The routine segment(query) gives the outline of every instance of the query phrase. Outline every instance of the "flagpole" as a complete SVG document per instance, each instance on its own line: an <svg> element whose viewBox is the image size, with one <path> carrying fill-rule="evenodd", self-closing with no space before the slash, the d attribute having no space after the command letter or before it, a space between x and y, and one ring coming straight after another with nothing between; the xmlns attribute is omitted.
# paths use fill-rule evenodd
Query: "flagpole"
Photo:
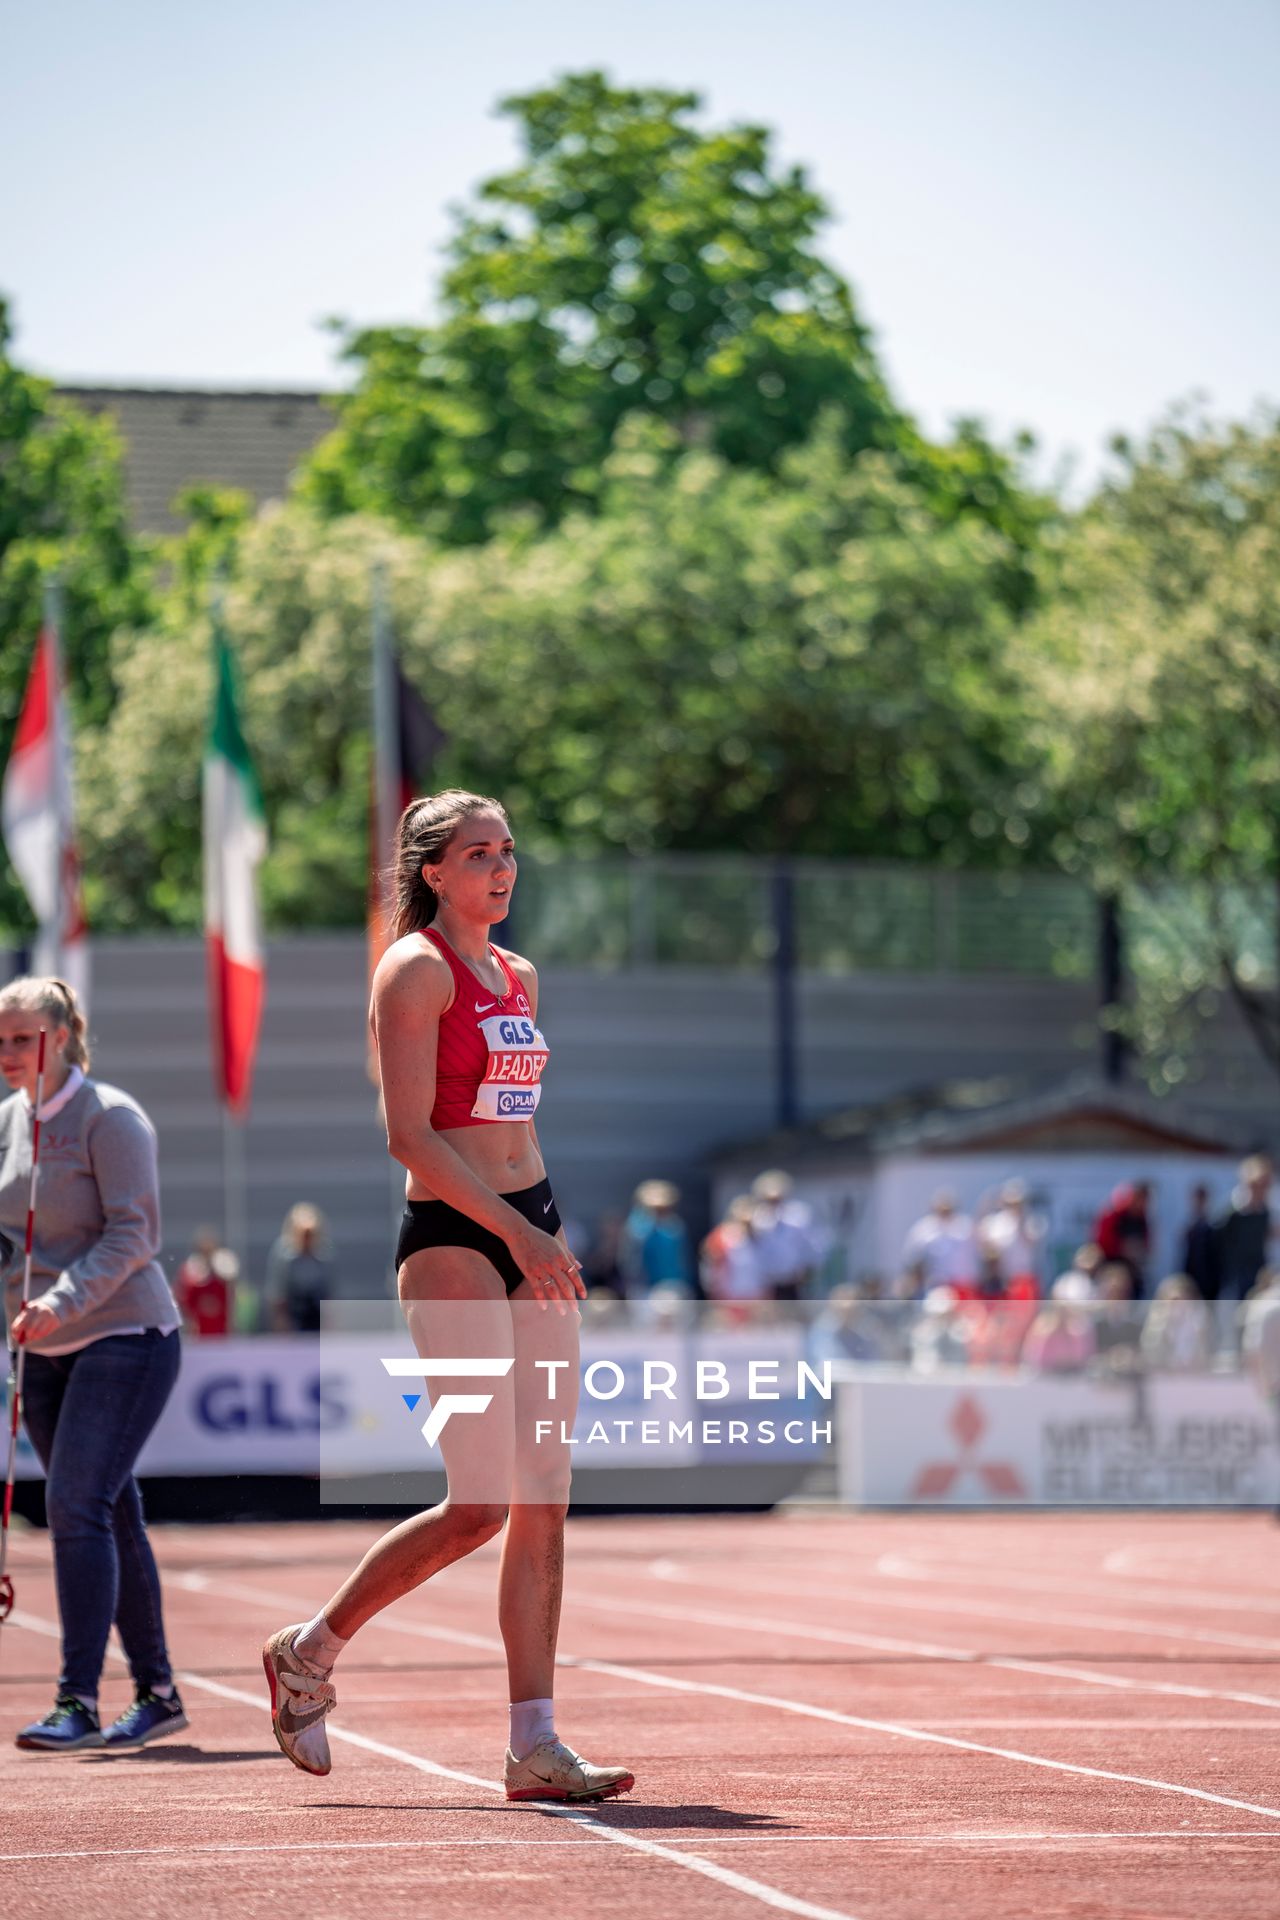
<svg viewBox="0 0 1280 1920"><path fill-rule="evenodd" d="M393 896L386 872L393 858L398 824L401 776L393 663L385 563L375 558L370 567L372 729L374 829L376 869L372 880L380 943L385 940ZM394 1245L404 1207L404 1169L389 1156L391 1238ZM384 1118L379 1099L379 1119Z"/></svg>
<svg viewBox="0 0 1280 1920"><path fill-rule="evenodd" d="M398 824L400 776L391 642L385 564L375 559L370 568L372 662L372 714L379 905L385 915L389 903L385 869L393 857L396 828Z"/></svg>
<svg viewBox="0 0 1280 1920"><path fill-rule="evenodd" d="M54 759L55 811L57 822L54 857L53 912L48 925L41 928L37 944L37 970L49 974L62 973L66 907L62 868L64 837L67 831L61 787L61 752L55 747ZM60 573L56 569L44 579L42 593L42 617L48 645L50 704L56 730L62 717L64 678L62 659L62 625L63 599Z"/></svg>

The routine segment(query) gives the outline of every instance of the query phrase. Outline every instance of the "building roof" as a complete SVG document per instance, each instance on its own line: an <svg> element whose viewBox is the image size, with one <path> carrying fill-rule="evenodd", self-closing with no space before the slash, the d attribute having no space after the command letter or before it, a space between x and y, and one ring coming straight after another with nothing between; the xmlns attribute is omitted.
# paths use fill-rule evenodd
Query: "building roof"
<svg viewBox="0 0 1280 1920"><path fill-rule="evenodd" d="M179 530L181 522L171 511L175 497L189 485L211 483L242 488L258 503L284 497L291 476L303 457L336 423L330 397L311 390L246 390L62 385L57 393L92 414L111 413L125 443L127 493L133 525L137 532L167 533Z"/></svg>
<svg viewBox="0 0 1280 1920"><path fill-rule="evenodd" d="M1089 1072L1048 1084L1009 1077L950 1081L897 1095L884 1101L842 1109L804 1127L783 1130L737 1144L712 1157L713 1165L726 1170L741 1163L784 1167L864 1163L896 1153L931 1154L1000 1151L1103 1151L1113 1149L1214 1154L1242 1154L1258 1146L1215 1117L1192 1111L1180 1100L1156 1097L1139 1088L1107 1084Z"/></svg>

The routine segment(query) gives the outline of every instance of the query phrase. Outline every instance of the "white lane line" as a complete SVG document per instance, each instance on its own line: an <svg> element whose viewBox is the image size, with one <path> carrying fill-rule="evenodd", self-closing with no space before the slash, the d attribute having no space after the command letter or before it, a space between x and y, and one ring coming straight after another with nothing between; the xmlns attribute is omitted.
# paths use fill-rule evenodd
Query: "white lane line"
<svg viewBox="0 0 1280 1920"><path fill-rule="evenodd" d="M707 1682L693 1682L593 1660L578 1660L573 1664L621 1679L632 1679L644 1685L723 1698L900 1738L989 1756L1049 1770L1134 1785L1247 1811L1280 1822L1280 1808L1214 1793L1196 1787L1077 1764L967 1740L898 1723L881 1721L767 1695Z"/></svg>
<svg viewBox="0 0 1280 1920"><path fill-rule="evenodd" d="M985 1653L981 1647L937 1647L926 1640L901 1644L923 1659L949 1659L1021 1674L1035 1674L1046 1680L1077 1680L1081 1686L1101 1686L1119 1693L1160 1693L1174 1698L1229 1701L1241 1707L1280 1707L1279 1693L1257 1693L1241 1688L1206 1688L1185 1680L1140 1680L1090 1667L1077 1667L1073 1661L1033 1661L1008 1653ZM814 1631L824 1637L829 1630L810 1630L802 1620L753 1620L744 1615L718 1615L718 1627L733 1623L746 1632L766 1632L803 1641ZM693 1586L718 1592L724 1582L681 1568L673 1559L654 1559L647 1570L653 1578L674 1586ZM796 1599L812 1599L813 1589L768 1584L769 1594ZM635 1613L672 1613L672 1609L636 1606ZM574 1604L593 1608L598 1602L577 1595ZM613 1612L625 1606L624 1601L600 1601ZM763 1589L767 1582L752 1579L752 1586ZM1016 1618L1032 1623L1024 1614Z"/></svg>
<svg viewBox="0 0 1280 1920"><path fill-rule="evenodd" d="M856 1920L851 1914L803 1900L721 1864L645 1838L632 1831L598 1825L594 1815L555 1802L526 1803L539 1814L564 1820L592 1840L618 1845L716 1882L773 1909L798 1916L802 1920ZM469 1785L501 1795L506 1807L504 1785L454 1769L341 1727L329 1726L330 1738L431 1775ZM209 1692L223 1699L238 1701L261 1714L265 1705L264 1698L185 1670L174 1673L181 1685ZM57 1625L17 1610L9 1617L13 1623L52 1638L61 1638ZM109 1654L122 1663L125 1656L109 1648Z"/></svg>
<svg viewBox="0 0 1280 1920"><path fill-rule="evenodd" d="M1212 1613L1280 1613L1280 1600L1273 1596L1242 1596L1203 1586L1178 1586L1177 1574L1151 1575L1147 1583L1132 1575L1122 1586L1114 1580L1091 1580L1010 1570L1002 1565L997 1575L1001 1585L1031 1594L1081 1594L1095 1601L1125 1599L1149 1607L1200 1607ZM983 1586L992 1580L992 1563L943 1558L935 1565L911 1553L880 1553L872 1570L886 1580L924 1580L935 1586Z"/></svg>
<svg viewBox="0 0 1280 1920"><path fill-rule="evenodd" d="M834 1630L768 1617L760 1619L717 1610L713 1615L659 1605L599 1599L577 1591L571 1604L591 1610L646 1618L656 1616L679 1623L708 1624L766 1637L775 1645L779 1637L813 1640L954 1663L987 1667L1116 1691L1209 1702L1221 1701L1280 1710L1280 1696L1151 1679L1137 1679L1065 1663L1043 1662L985 1653L977 1649ZM389 1632L503 1654L502 1640L456 1628L398 1620L383 1614L376 1623ZM216 1590L227 1597L306 1613L314 1604L314 1597L283 1596L276 1592L219 1579ZM170 1582L196 1592L213 1588L212 1578L196 1569L170 1578ZM590 1664L575 1656L561 1655L557 1663L572 1668ZM681 1584L712 1584L682 1575Z"/></svg>
<svg viewBox="0 0 1280 1920"><path fill-rule="evenodd" d="M1079 1593L1096 1602L1116 1598L1160 1609L1191 1605L1209 1610L1251 1613L1280 1613L1280 1598L1244 1598L1211 1588L1171 1586L1176 1576L1150 1576L1148 1585L1141 1584L1141 1576L1128 1576L1126 1592L1109 1582L1012 1571L1001 1565L998 1574L1000 1586L1030 1593ZM874 1573L890 1579L945 1581L948 1585L987 1584L992 1576L992 1563L941 1558L934 1564L913 1555L881 1554L874 1565Z"/></svg>
<svg viewBox="0 0 1280 1920"><path fill-rule="evenodd" d="M904 1739L980 1753L1026 1765L1094 1778L1109 1779L1251 1812L1280 1821L1280 1808L1213 1793L1205 1789L1051 1759L891 1722L874 1720L783 1698L700 1681L692 1681L656 1674L648 1670L574 1655L560 1655L556 1664L650 1687L736 1701ZM276 1600L280 1605L293 1604L259 1590L227 1586L209 1576L204 1576L207 1591L234 1597L251 1596L255 1603ZM416 1628L406 1625L396 1630L425 1633L436 1639L447 1637L450 1630L442 1628ZM373 1624L394 1625L380 1615ZM467 1644L474 1644L476 1636L467 1634ZM738 1624L729 1614L725 1621Z"/></svg>
<svg viewBox="0 0 1280 1920"><path fill-rule="evenodd" d="M1224 1632L1167 1626L1122 1619L1110 1615L1064 1614L1037 1608L1034 1613L985 1602L975 1602L893 1593L870 1603L945 1614L954 1621L965 1617L1009 1620L1032 1626L1059 1625L1123 1633L1151 1640L1175 1640L1280 1654L1280 1641ZM751 1591L786 1598L813 1598L813 1583L802 1586L751 1575ZM649 1564L653 1577L683 1585L711 1584L687 1573L674 1562L662 1558ZM834 1630L808 1629L813 1637L834 1637ZM708 1617L706 1624L721 1624Z"/></svg>
<svg viewBox="0 0 1280 1920"><path fill-rule="evenodd" d="M857 1845L967 1847L995 1845L1117 1843L1181 1840L1198 1844L1208 1839L1280 1841L1276 1829L1205 1829L1186 1825L1176 1829L1063 1832L1022 1830L933 1833L744 1834L699 1838L700 1846ZM69 1849L0 1854L0 1864L79 1859L136 1858L233 1854L281 1853L280 1841L261 1843L203 1843L130 1848ZM489 1848L564 1847L580 1848L581 1841L537 1836L526 1838L497 1837L458 1839L306 1841L306 1853L485 1849Z"/></svg>

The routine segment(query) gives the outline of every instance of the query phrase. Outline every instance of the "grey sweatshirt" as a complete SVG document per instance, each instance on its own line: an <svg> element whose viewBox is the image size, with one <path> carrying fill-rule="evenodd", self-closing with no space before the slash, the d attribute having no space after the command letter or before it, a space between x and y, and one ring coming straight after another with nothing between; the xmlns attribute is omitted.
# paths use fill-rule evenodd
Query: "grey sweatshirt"
<svg viewBox="0 0 1280 1920"><path fill-rule="evenodd" d="M57 1113L42 1123L30 1295L58 1313L60 1327L27 1345L30 1352L54 1352L117 1332L177 1325L179 1316L157 1256L160 1242L156 1133L145 1113L127 1094L88 1078ZM20 1308L31 1163L31 1113L25 1098L16 1094L0 1102L0 1233L10 1246L0 1246L8 1327Z"/></svg>

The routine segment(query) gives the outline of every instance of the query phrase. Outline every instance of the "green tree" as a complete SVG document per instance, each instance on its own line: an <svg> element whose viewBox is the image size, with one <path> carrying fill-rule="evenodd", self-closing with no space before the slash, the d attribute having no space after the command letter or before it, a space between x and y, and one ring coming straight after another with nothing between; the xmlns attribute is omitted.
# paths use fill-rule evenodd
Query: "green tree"
<svg viewBox="0 0 1280 1920"><path fill-rule="evenodd" d="M1158 1081L1172 1086L1192 1069L1200 1024L1226 994L1242 1016L1264 1058L1280 1072L1280 999L1277 995L1277 953L1280 936L1280 415L1267 411L1248 424L1219 424L1180 411L1163 423L1145 444L1117 443L1118 474L1055 543L1042 613L1019 636L1018 647L1039 715L1036 734L1062 825L1050 838L1057 861L1125 901L1138 993L1127 1023Z"/></svg>
<svg viewBox="0 0 1280 1920"><path fill-rule="evenodd" d="M430 619L420 626L419 671L432 674L460 777L508 797L527 838L593 848L777 851L1017 864L1044 850L1041 797L1025 758L1021 689L1005 663L1012 619L1001 591L1012 542L976 519L941 519L925 488L890 454L849 455L844 422L828 415L808 444L785 456L778 476L737 469L707 450L680 451L669 429L636 419L623 429L603 471L600 513L576 516L538 540L517 530L433 566Z"/></svg>
<svg viewBox="0 0 1280 1920"><path fill-rule="evenodd" d="M11 356L12 332L7 305L0 299L0 764L7 760L40 623L45 582L57 574L62 586L63 646L70 701L78 728L99 725L111 709L114 691L109 661L111 633L117 625L144 617L148 604L146 572L128 527L119 440L108 420L92 418L56 396L50 383L25 372ZM25 934L32 926L28 905L6 861L0 858L0 922L13 936Z"/></svg>
<svg viewBox="0 0 1280 1920"><path fill-rule="evenodd" d="M267 803L272 840L263 893L273 923L318 926L357 922L364 907L368 777L369 565L385 560L400 654L449 738L435 777L501 793L532 851L685 849L868 855L1012 865L1044 853L1044 810L1023 752L1027 730L1019 686L1005 663L1012 620L1001 590L1011 542L977 519L941 519L924 488L885 454L850 458L841 421L830 417L774 476L735 468L707 450L685 451L670 427L636 418L623 426L603 473L600 509L542 533L516 525L479 548L435 551L369 517L325 521L297 502L242 528L224 610L247 690L245 722ZM89 752L95 795L92 867L102 915L121 925L199 921L199 765L209 678L206 600L174 566L176 584L161 623L118 640L119 704Z"/></svg>
<svg viewBox="0 0 1280 1920"><path fill-rule="evenodd" d="M409 625L424 602L426 563L420 544L377 522L353 516L327 525L298 507L246 519L243 499L222 489L188 497L193 524L165 552L166 589L158 618L144 628L117 631L110 664L119 693L108 723L82 741L82 774L95 802L84 818L89 912L95 926L121 932L162 925L193 929L202 922L201 768L211 693L210 604L215 572L225 570L223 621L239 659L245 699L242 717L268 813L270 849L260 877L264 910L269 926L320 927L357 923L363 915L368 841L370 570L376 560L385 566L396 624Z"/></svg>
<svg viewBox="0 0 1280 1920"><path fill-rule="evenodd" d="M839 404L850 449L891 444L905 427L889 397L848 286L814 249L827 210L800 168L777 169L767 129L743 125L703 133L692 121L701 101L694 93L613 87L601 73L580 73L501 105L518 124L525 153L520 166L480 187L478 205L458 218L436 326L365 329L346 335L344 353L359 371L338 428L312 460L307 491L329 513L370 508L455 545L483 541L504 511L529 510L549 522L597 500L603 462L621 418L638 408L674 424L683 441L704 444L734 464L771 469L786 448L806 438L824 406Z"/></svg>

